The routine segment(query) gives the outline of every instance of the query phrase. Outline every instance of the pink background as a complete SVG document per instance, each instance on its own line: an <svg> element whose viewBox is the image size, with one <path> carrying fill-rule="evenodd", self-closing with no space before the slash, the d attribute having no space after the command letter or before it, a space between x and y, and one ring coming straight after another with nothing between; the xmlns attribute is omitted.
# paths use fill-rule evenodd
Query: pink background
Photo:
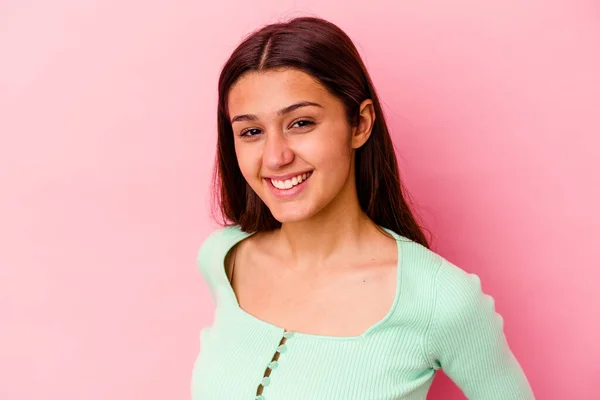
<svg viewBox="0 0 600 400"><path fill-rule="evenodd" d="M400 157L403 176L426 226L432 232L434 249L457 265L481 276L485 291L493 295L505 320L505 332L539 399L600 399L600 346L599 233L600 59L600 4L590 1L428 0L424 1L248 0L157 2L147 1L3 0L0 7L0 399L187 399L190 373L197 352L200 328L210 322L213 307L195 264L197 248L214 226L208 217L208 189L215 144L216 83L220 67L242 37L257 26L284 17L311 13L333 20L356 41L383 100ZM429 398L454 400L463 398L447 378L439 376Z"/></svg>

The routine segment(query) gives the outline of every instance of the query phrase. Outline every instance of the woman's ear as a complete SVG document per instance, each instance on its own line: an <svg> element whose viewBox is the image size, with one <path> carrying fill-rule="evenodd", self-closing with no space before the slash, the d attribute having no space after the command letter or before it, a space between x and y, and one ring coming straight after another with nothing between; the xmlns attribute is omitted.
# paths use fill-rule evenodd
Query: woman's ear
<svg viewBox="0 0 600 400"><path fill-rule="evenodd" d="M370 137L375 120L375 112L372 100L366 99L361 104L359 110L359 121L357 126L352 129L352 148L357 149L364 145L368 139Z"/></svg>

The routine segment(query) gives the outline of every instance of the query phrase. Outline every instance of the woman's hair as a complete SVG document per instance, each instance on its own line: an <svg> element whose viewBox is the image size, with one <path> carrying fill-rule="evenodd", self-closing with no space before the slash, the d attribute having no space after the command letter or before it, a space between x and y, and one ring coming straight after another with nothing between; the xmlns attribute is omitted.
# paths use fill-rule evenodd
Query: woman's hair
<svg viewBox="0 0 600 400"><path fill-rule="evenodd" d="M247 72L291 68L305 72L320 81L330 92L344 103L348 120L352 127L359 123L359 106L366 99L372 100L376 117L370 137L364 145L356 150L355 158L356 184L359 203L363 211L377 224L429 248L428 242L404 198L394 149L381 106L372 82L357 50L349 37L337 26L323 19L312 17L299 17L286 22L268 25L248 36L234 51L222 69L218 85L218 132L217 159L213 177L215 200L224 223L238 224L243 231L252 232L273 230L281 226L264 203L245 181L238 164L234 146L234 138L227 105L230 88Z"/></svg>

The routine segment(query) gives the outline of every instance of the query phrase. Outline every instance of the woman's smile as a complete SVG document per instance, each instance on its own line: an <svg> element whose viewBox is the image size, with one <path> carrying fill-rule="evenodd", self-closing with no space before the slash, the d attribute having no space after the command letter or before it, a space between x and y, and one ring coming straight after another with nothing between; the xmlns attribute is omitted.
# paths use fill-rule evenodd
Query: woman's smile
<svg viewBox="0 0 600 400"><path fill-rule="evenodd" d="M308 181L312 175L312 171L302 173L276 177L265 178L264 181L269 187L274 196L284 199L292 198L300 194L308 184Z"/></svg>

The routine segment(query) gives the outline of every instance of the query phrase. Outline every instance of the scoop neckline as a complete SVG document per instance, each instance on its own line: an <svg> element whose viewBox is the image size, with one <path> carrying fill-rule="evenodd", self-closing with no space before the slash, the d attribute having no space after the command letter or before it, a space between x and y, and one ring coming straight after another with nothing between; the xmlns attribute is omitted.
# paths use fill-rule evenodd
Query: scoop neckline
<svg viewBox="0 0 600 400"><path fill-rule="evenodd" d="M270 329L279 331L282 335L286 332L292 333L296 337L301 337L309 339L346 341L362 340L390 319L396 310L399 301L401 289L401 275L403 267L403 245L402 236L387 228L378 226L392 236L396 240L397 253L396 278L396 287L393 301L387 313L379 320L367 328L360 335L346 336L323 335L300 332L285 329L285 328L257 317L243 309L240 304L226 272L225 259L230 252L236 245L254 235L257 232L249 233L243 231L236 226L232 226L228 228L235 228L241 234L227 245L223 254L219 259L219 266L218 271L233 304L233 307L238 314L245 318L258 323Z"/></svg>

